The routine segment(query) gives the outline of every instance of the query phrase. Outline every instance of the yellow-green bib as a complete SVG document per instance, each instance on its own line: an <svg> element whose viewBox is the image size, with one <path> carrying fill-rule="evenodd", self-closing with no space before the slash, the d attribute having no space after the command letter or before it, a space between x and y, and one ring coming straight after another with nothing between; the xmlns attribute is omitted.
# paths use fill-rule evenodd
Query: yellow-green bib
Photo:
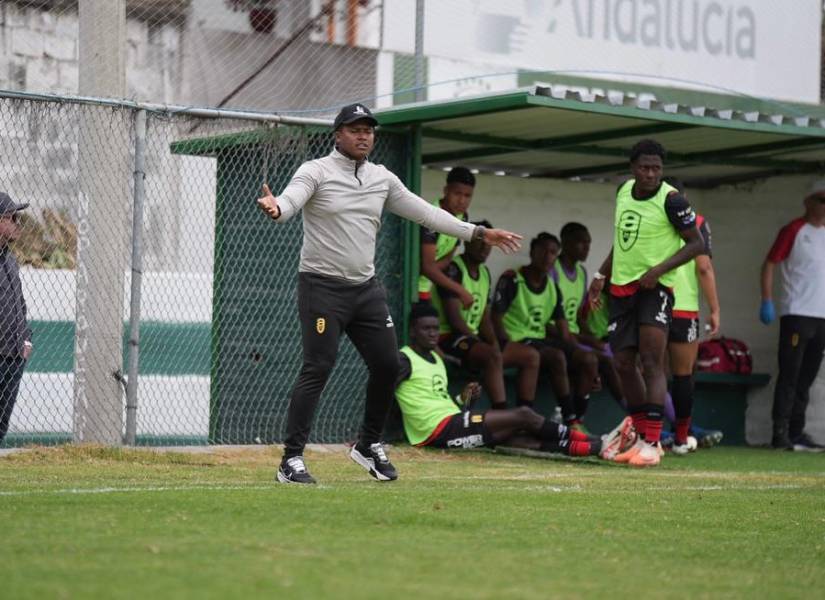
<svg viewBox="0 0 825 600"><path fill-rule="evenodd" d="M575 278L572 282L566 274L561 262L557 260L554 266L558 286L562 296L564 314L569 326L570 333L578 334L580 330L577 320L577 315L586 291L586 274L583 266L577 262L575 266Z"/></svg>
<svg viewBox="0 0 825 600"><path fill-rule="evenodd" d="M546 337L546 328L557 302L556 288L553 281L548 277L545 288L542 292L537 294L531 291L526 280L520 271L516 271L516 278L517 292L512 302L502 318L502 322L510 340L516 342L527 338L542 339Z"/></svg>
<svg viewBox="0 0 825 600"><path fill-rule="evenodd" d="M665 208L665 202L669 194L677 190L663 181L656 195L646 200L635 200L632 196L632 190L635 180L629 180L618 190L615 215L615 232L613 250L613 260L611 280L613 285L623 285L639 280L648 270L676 253L682 245L682 239L669 220ZM660 283L668 287L672 287L676 279L675 271L670 271L660 278Z"/></svg>
<svg viewBox="0 0 825 600"><path fill-rule="evenodd" d="M399 350L409 358L411 366L411 375L397 387L395 394L402 412L405 433L410 444L418 444L426 440L444 418L462 412L449 397L447 373L442 359L435 353L430 354L436 359L434 364L423 358L410 347L406 346Z"/></svg>
<svg viewBox="0 0 825 600"><path fill-rule="evenodd" d="M477 334L483 314L486 308L490 292L490 283L491 279L489 271L485 264L479 265L479 279L473 279L467 269L462 255L453 260L459 269L462 275L461 285L473 296L473 304L468 308L461 306L460 313L466 324L473 334ZM431 301L439 314L439 327L440 333L444 334L452 331L449 325L440 295L436 292L432 296Z"/></svg>

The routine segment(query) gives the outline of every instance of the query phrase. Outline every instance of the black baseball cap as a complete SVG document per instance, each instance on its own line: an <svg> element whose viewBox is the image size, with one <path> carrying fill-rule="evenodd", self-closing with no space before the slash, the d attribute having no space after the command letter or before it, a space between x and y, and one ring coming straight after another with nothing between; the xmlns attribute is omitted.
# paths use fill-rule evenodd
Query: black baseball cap
<svg viewBox="0 0 825 600"><path fill-rule="evenodd" d="M0 215L12 214L30 207L28 203L18 204L13 201L9 195L4 192L0 192Z"/></svg>
<svg viewBox="0 0 825 600"><path fill-rule="evenodd" d="M368 107L362 104L352 104L342 108L335 119L333 126L334 130L338 130L341 125L348 124L361 120L366 120L374 127L378 125L378 122L372 114Z"/></svg>

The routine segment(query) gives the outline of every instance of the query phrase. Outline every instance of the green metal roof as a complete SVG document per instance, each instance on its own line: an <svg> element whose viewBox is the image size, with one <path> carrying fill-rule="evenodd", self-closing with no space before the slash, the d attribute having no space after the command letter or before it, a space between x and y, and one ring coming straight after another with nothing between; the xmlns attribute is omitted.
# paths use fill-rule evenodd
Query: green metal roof
<svg viewBox="0 0 825 600"><path fill-rule="evenodd" d="M616 92L608 94L571 92L568 87L551 85L462 99L411 104L375 112L382 126L421 125L423 165L442 167L460 164L483 171L525 176L606 178L627 173L627 150L639 139L652 136L668 149L667 172L699 187L776 175L822 171L825 164L825 113L816 106L806 116L797 105L785 107L763 103L717 103L726 108L658 102L635 94Z"/></svg>

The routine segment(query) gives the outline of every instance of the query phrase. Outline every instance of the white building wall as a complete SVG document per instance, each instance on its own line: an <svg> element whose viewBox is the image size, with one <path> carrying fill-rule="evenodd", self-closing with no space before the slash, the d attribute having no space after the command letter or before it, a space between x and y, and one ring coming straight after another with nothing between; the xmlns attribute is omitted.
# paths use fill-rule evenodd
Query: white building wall
<svg viewBox="0 0 825 600"><path fill-rule="evenodd" d="M770 412L776 368L775 352L778 335L778 322L766 327L758 321L760 297L759 284L760 266L780 227L802 213L802 199L811 177L784 177L738 186L727 186L711 190L689 190L689 200L711 223L718 290L722 308L722 334L741 339L750 346L754 361L754 371L772 374L771 386L750 392L746 423L747 440L752 444L769 443L771 432ZM494 225L521 233L526 239L520 254L507 256L495 250L488 263L495 281L502 271L528 262L529 240L542 230L557 234L567 221L580 221L588 227L594 240L586 266L590 275L598 268L610 248L616 183L583 183L551 180L479 175L470 215L474 219L488 218ZM825 368L822 368L812 391L808 414L808 432L821 443L825 443ZM447 174L441 171L426 170L421 180L425 198L439 198Z"/></svg>

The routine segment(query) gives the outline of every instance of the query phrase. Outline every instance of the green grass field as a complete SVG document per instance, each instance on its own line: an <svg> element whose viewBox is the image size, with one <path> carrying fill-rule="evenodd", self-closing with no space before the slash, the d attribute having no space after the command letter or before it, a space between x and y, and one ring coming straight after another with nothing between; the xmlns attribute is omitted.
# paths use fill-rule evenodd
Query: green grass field
<svg viewBox="0 0 825 600"><path fill-rule="evenodd" d="M825 589L825 455L803 455L745 448L715 448L683 458L669 457L656 469L641 471L586 461L546 460L484 452L455 454L394 447L391 456L402 476L393 484L376 483L341 453L308 453L308 463L321 484L313 487L284 486L273 483L277 449L218 449L208 454L61 447L35 450L0 458L0 505L3 524L0 548L0 598L415 598L620 598L683 597L801 598L822 597Z"/></svg>

